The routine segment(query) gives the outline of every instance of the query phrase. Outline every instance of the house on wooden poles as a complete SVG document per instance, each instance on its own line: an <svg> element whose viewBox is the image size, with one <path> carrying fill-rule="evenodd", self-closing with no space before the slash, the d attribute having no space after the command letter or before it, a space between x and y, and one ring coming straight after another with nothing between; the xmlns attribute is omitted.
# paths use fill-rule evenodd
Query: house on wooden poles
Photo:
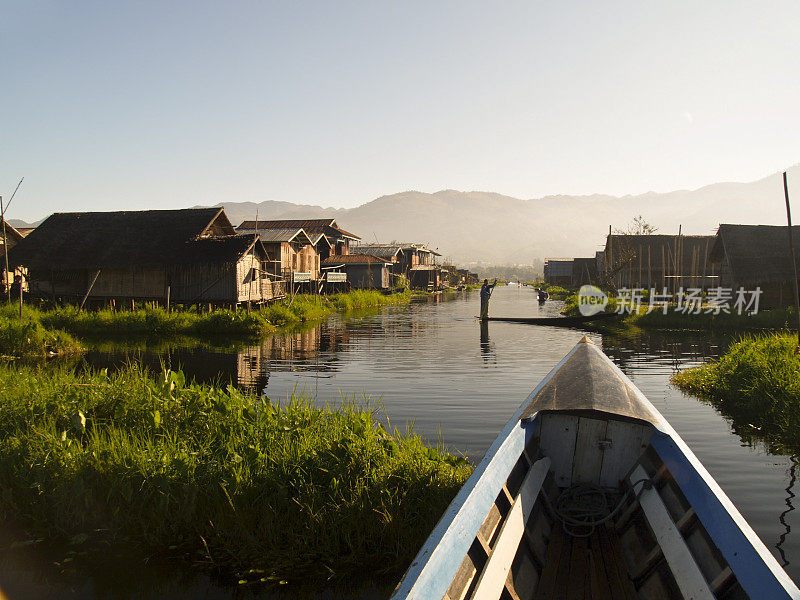
<svg viewBox="0 0 800 600"><path fill-rule="evenodd" d="M680 288L705 288L717 286L719 282L719 268L709 260L709 254L716 236L706 235L666 235L656 234L640 235L612 234L607 236L603 257L604 261L602 276L606 284L617 289L624 288L656 289L660 292L666 288L669 293L677 293Z"/></svg>
<svg viewBox="0 0 800 600"><path fill-rule="evenodd" d="M0 227L4 228L4 232L0 228L0 272L2 275L0 278L1 294L6 294L10 286L13 284L15 277L19 279L23 276L23 272L17 272L11 267L7 273L5 269L5 253L16 246L32 229L27 228L21 231L0 218ZM28 290L24 286L22 290Z"/></svg>
<svg viewBox="0 0 800 600"><path fill-rule="evenodd" d="M392 263L380 257L362 254L333 255L324 260L322 264L327 273L328 281L346 281L346 287L354 289L387 289L391 286L390 275L390 268ZM333 274L344 274L343 279L332 279Z"/></svg>
<svg viewBox="0 0 800 600"><path fill-rule="evenodd" d="M321 266L317 246L303 228L293 227L271 228L262 228L259 222L257 228L250 229L244 226L255 222L246 221L237 228L237 234L244 236L258 235L269 255L274 258L273 266L274 272L280 275L281 280L289 284L311 284L319 279Z"/></svg>
<svg viewBox="0 0 800 600"><path fill-rule="evenodd" d="M393 285L400 276L405 276L413 289L440 289L442 282L441 268L435 264L436 257L441 255L421 244L405 243L393 243L389 244L363 244L351 247L351 253L377 257L390 262L390 271Z"/></svg>
<svg viewBox="0 0 800 600"><path fill-rule="evenodd" d="M719 276L719 286L732 288L734 296L739 287L752 292L757 288L761 289L759 308L779 308L793 305L795 300L794 270L789 249L789 227L783 226L721 224L713 241L709 256L709 260ZM798 269L800 267L800 226L792 226L792 232Z"/></svg>
<svg viewBox="0 0 800 600"><path fill-rule="evenodd" d="M545 283L556 286L568 286L572 285L573 277L573 259L569 258L547 258L544 264L544 273L543 275Z"/></svg>
<svg viewBox="0 0 800 600"><path fill-rule="evenodd" d="M9 252L12 265L28 268L29 294L58 302L88 302L92 305L115 304L126 307L130 301L144 301L168 305L172 303L227 306L268 301L284 295L283 287L276 279L269 256L257 236L238 236L222 208L200 208L195 209L72 213L54 213Z"/></svg>
<svg viewBox="0 0 800 600"><path fill-rule="evenodd" d="M353 244L359 242L361 237L343 230L334 219L326 218L321 219L292 219L257 221L251 220L243 221L237 229L241 231L248 231L257 229L284 229L288 228L303 229L308 236L317 239L319 234L325 235L328 248L324 245L318 247L321 261L332 255L345 255L350 254L350 249Z"/></svg>
<svg viewBox="0 0 800 600"><path fill-rule="evenodd" d="M598 276L597 261L596 257L575 257L572 262L571 286L578 287L588 284L594 284L598 283Z"/></svg>

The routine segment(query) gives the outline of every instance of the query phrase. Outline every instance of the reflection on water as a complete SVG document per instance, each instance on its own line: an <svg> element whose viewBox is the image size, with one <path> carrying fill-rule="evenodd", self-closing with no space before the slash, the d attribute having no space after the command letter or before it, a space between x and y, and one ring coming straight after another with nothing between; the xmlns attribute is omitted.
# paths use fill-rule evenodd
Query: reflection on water
<svg viewBox="0 0 800 600"><path fill-rule="evenodd" d="M787 521L787 514L795 510L791 500L795 497L793 489L796 482L797 457L792 456L792 464L789 470L790 480L788 485L785 490L787 494L785 502L787 508L783 511L779 517L779 521L784 526L785 531L781 533L778 541L774 546L779 552L782 560L781 564L785 567L789 564L783 546L788 536L791 531L791 527Z"/></svg>
<svg viewBox="0 0 800 600"><path fill-rule="evenodd" d="M587 331L502 322L480 323L474 318L479 304L477 292L447 302L383 308L345 317L336 316L322 324L267 338L258 344L239 349L175 348L153 352L137 350L134 354L96 350L86 357L87 365L112 368L130 357L158 370L162 362L200 381L231 382L278 400L296 390L308 392L319 402L338 403L342 397L365 394L381 399L391 425L400 428L411 421L422 436L436 442L440 431L446 445L477 459L491 443L508 418L530 392ZM730 422L710 405L686 396L669 384L671 374L719 355L730 342L726 337L662 333L625 337L588 334L636 384L674 426L794 579L800 578L798 563L800 544L790 532L798 511L793 511L795 464L791 458L770 452L751 431L739 436ZM489 311L496 316L557 316L562 303L551 301L540 307L531 288L495 288ZM232 597L242 592L208 581L206 597ZM155 592L134 597L160 597Z"/></svg>
<svg viewBox="0 0 800 600"><path fill-rule="evenodd" d="M490 341L489 336L489 321L480 321L480 340L481 354L485 364L496 363L493 346Z"/></svg>

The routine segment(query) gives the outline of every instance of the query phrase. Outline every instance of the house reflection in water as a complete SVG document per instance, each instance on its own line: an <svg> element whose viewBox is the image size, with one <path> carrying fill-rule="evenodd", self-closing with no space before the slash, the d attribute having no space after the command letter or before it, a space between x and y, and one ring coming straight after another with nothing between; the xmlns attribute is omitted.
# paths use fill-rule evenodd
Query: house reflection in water
<svg viewBox="0 0 800 600"><path fill-rule="evenodd" d="M327 343L323 344L322 340L329 337L323 334L321 326L317 325L311 329L275 335L262 340L259 345L248 347L239 351L237 357L236 381L240 387L262 394L267 386L271 370L280 371L329 371L334 369L331 364L321 364L320 353L328 350ZM332 357L328 356L326 362L331 363Z"/></svg>

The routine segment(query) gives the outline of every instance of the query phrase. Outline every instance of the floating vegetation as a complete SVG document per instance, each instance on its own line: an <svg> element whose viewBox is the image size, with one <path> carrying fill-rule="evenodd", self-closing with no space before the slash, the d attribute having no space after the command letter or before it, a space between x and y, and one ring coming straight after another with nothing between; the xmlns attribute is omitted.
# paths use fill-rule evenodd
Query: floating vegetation
<svg viewBox="0 0 800 600"><path fill-rule="evenodd" d="M800 449L800 355L796 354L797 336L788 332L747 336L732 345L720 359L698 367L679 372L673 376L672 382L682 390L709 401L721 412L732 419L737 432L747 437L754 435L770 444L796 452Z"/></svg>
<svg viewBox="0 0 800 600"><path fill-rule="evenodd" d="M0 324L6 320L29 324L39 333L46 330L53 333L45 338L64 345L63 339L58 332L84 337L126 338L133 336L165 337L170 336L185 336L201 338L224 335L250 339L262 337L278 328L322 319L336 312L386 305L395 305L409 302L411 294L403 293L387 296L377 291L358 290L331 296L301 295L249 311L243 308L236 310L223 309L207 312L179 309L167 310L156 306L131 310L114 310L80 311L74 305L47 310L24 306L22 322L18 317L18 306L5 304L0 310ZM13 354L13 344L0 345L2 351ZM14 338L13 331L9 331L8 338Z"/></svg>
<svg viewBox="0 0 800 600"><path fill-rule="evenodd" d="M0 367L3 408L0 423L0 518L22 529L26 539L40 540L49 547L78 547L89 562L121 547L214 571L242 582L358 578L401 574L472 469L466 461L439 448L426 446L412 431L391 431L376 420L376 405L349 403L338 409L316 407L305 397L292 397L284 403L269 402L234 389L188 383L181 372L164 371L157 379L132 365L112 375L106 372L75 374L59 369Z"/></svg>

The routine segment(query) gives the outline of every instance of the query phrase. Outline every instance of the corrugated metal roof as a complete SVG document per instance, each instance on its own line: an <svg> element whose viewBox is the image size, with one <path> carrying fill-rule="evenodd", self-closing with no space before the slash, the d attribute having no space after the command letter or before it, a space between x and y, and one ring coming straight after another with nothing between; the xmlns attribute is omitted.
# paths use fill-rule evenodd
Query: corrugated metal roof
<svg viewBox="0 0 800 600"><path fill-rule="evenodd" d="M390 259L394 257L403 250L403 246L389 245L361 245L351 248L351 253L356 254L371 255L386 259Z"/></svg>
<svg viewBox="0 0 800 600"><path fill-rule="evenodd" d="M390 264L389 261L375 256L356 254L351 254L349 255L333 255L326 259L321 263L324 265L347 264L372 264L376 263L385 264Z"/></svg>
<svg viewBox="0 0 800 600"><path fill-rule="evenodd" d="M302 228L261 229L259 226L258 234L264 243L294 242L304 244L313 244L312 240ZM241 227L236 231L241 235L252 235L256 234L256 229L243 229Z"/></svg>
<svg viewBox="0 0 800 600"><path fill-rule="evenodd" d="M354 240L361 240L359 237L340 228L334 219L326 218L328 219L297 219L275 220L258 221L252 220L243 221L237 229L255 229L257 222L259 230L264 229L279 228L302 228L308 233L323 233L331 237L338 237L336 236L348 237Z"/></svg>

